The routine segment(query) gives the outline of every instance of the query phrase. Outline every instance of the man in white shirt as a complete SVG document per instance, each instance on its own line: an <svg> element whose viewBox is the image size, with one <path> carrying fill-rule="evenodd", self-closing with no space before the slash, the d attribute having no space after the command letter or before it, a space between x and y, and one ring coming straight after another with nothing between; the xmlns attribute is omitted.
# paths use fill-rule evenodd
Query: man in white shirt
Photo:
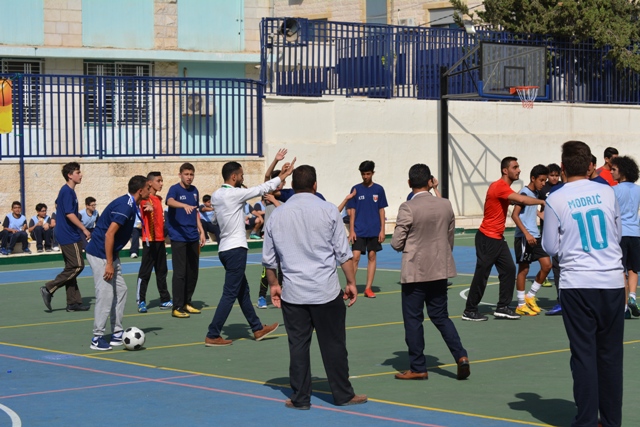
<svg viewBox="0 0 640 427"><path fill-rule="evenodd" d="M284 165L279 176L264 183L250 188L242 188L244 178L243 169L240 163L234 161L226 163L222 169L224 184L211 197L211 201L216 213L220 231L219 258L225 269L225 281L222 295L205 339L205 345L210 347L231 345L233 341L222 338L220 334L235 301L238 300L239 305L253 332L256 341L260 341L278 328L278 322L271 325L263 325L257 316L250 299L248 282L245 274L248 249L246 238L244 215L244 204L248 200L275 190L282 181L291 174L293 170L295 159L291 162Z"/></svg>
<svg viewBox="0 0 640 427"><path fill-rule="evenodd" d="M588 145L579 141L569 141L562 145L562 167L567 177L567 181L562 188L550 194L546 201L544 228L542 246L549 255L558 255L560 267L560 293L562 304L562 314L571 349L571 369L574 382L574 398L578 412L571 426L598 426L598 412L603 427L620 426L622 413L623 367L623 341L625 296L621 249L620 244L622 229L619 206L612 188L587 179L587 171L592 157Z"/></svg>

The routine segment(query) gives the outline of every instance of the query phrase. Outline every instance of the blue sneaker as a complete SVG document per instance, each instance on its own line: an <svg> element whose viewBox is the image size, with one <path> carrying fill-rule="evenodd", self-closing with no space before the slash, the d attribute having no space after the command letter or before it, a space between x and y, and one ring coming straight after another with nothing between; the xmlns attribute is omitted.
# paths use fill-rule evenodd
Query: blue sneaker
<svg viewBox="0 0 640 427"><path fill-rule="evenodd" d="M562 313L562 309L560 304L556 304L556 305L547 311L546 310L545 315L561 315Z"/></svg>
<svg viewBox="0 0 640 427"><path fill-rule="evenodd" d="M104 338L103 336L94 336L91 341L91 343L90 347L92 350L107 351L112 349L112 347L107 342Z"/></svg>
<svg viewBox="0 0 640 427"><path fill-rule="evenodd" d="M30 249L28 248L24 248L23 251L23 253L30 254L32 253Z"/></svg>
<svg viewBox="0 0 640 427"><path fill-rule="evenodd" d="M145 301L141 301L138 305L138 312L141 313L147 313L148 310L147 309Z"/></svg>
<svg viewBox="0 0 640 427"><path fill-rule="evenodd" d="M172 300L169 300L169 301L161 303L160 305L160 309L163 310L169 309L173 308L173 304Z"/></svg>
<svg viewBox="0 0 640 427"><path fill-rule="evenodd" d="M4 255L8 255L7 252L8 251L4 248L0 248L0 254Z"/></svg>
<svg viewBox="0 0 640 427"><path fill-rule="evenodd" d="M630 319L632 318L630 310L625 310L624 318L625 320Z"/></svg>
<svg viewBox="0 0 640 427"><path fill-rule="evenodd" d="M628 301L628 308L630 309L631 313L634 317L639 317L640 315L640 311L637 305L636 300L635 298L629 296Z"/></svg>
<svg viewBox="0 0 640 427"><path fill-rule="evenodd" d="M257 308L262 309L266 309L267 307L266 298L261 296L259 298L258 297Z"/></svg>
<svg viewBox="0 0 640 427"><path fill-rule="evenodd" d="M123 345L123 332L122 330L120 331L112 334L111 339L109 343L112 346L118 346Z"/></svg>

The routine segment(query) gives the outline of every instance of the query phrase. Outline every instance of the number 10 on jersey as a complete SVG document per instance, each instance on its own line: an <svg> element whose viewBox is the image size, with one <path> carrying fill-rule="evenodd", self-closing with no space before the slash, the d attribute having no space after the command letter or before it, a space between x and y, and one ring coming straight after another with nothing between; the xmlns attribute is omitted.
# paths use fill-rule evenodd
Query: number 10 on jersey
<svg viewBox="0 0 640 427"><path fill-rule="evenodd" d="M572 218L577 221L580 234L582 247L585 252L590 252L591 249L600 250L607 248L608 246L605 217L603 211L600 209L592 209L585 213L579 212L572 213ZM596 222L598 226L598 233L596 230Z"/></svg>

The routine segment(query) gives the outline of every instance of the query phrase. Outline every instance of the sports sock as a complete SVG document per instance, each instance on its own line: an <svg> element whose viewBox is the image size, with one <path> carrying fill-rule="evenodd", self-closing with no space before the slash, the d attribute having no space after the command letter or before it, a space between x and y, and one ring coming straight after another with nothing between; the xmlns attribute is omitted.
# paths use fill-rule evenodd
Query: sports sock
<svg viewBox="0 0 640 427"><path fill-rule="evenodd" d="M517 294L518 302L518 306L524 305L525 303L525 292L523 291L519 291L518 289Z"/></svg>
<svg viewBox="0 0 640 427"><path fill-rule="evenodd" d="M538 292L542 285L534 280L529 292L528 291L527 297L535 297L537 292Z"/></svg>
<svg viewBox="0 0 640 427"><path fill-rule="evenodd" d="M637 299L636 298L636 293L634 292L629 292L629 298Z"/></svg>

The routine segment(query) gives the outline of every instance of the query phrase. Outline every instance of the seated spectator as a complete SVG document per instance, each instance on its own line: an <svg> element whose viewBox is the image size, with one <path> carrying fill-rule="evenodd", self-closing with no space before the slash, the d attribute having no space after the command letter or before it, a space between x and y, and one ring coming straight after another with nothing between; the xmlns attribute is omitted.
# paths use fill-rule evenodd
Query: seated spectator
<svg viewBox="0 0 640 427"><path fill-rule="evenodd" d="M14 201L12 204L12 212L7 215L3 223L4 229L0 232L1 240L0 254L9 255L12 253L17 242L21 242L23 253L31 253L28 246L27 223L26 218L22 213L22 204L18 201Z"/></svg>
<svg viewBox="0 0 640 427"><path fill-rule="evenodd" d="M209 240L209 233L214 233L217 243L220 243L220 228L217 222L215 211L211 203L211 195L203 195L203 204L199 206L198 210L200 215L201 223L204 229L205 233L206 239Z"/></svg>
<svg viewBox="0 0 640 427"><path fill-rule="evenodd" d="M264 210L260 215L260 211L256 211L255 208L248 203L245 203L244 209L245 219L245 226L246 230L251 230L250 239L261 239L260 233L262 226L264 222L263 218Z"/></svg>
<svg viewBox="0 0 640 427"><path fill-rule="evenodd" d="M97 204L95 198L90 196L85 199L85 206L87 207L79 212L80 218L85 228L91 232L93 232L97 221L99 217L99 213L96 209Z"/></svg>
<svg viewBox="0 0 640 427"><path fill-rule="evenodd" d="M47 205L43 203L36 204L36 215L30 219L28 231L32 239L36 244L37 252L39 253L52 251L53 229L51 226L51 219L47 213Z"/></svg>

